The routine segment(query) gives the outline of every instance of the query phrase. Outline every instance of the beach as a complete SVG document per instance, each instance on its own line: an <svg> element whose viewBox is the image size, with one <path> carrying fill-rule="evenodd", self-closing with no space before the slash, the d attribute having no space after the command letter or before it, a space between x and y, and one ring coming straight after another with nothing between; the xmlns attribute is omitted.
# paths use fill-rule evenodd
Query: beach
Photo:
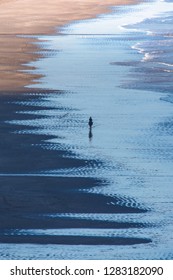
<svg viewBox="0 0 173 280"><path fill-rule="evenodd" d="M0 57L1 61L0 72L0 84L1 92L11 91L12 93L25 91L25 86L33 83L34 79L39 78L39 74L35 76L27 73L32 69L27 64L40 58L41 57L40 50L36 44L37 40L32 38L32 35L47 34L52 34L58 31L57 29L70 22L81 19L93 18L99 14L111 11L111 6L122 5L122 1L118 0L110 0L105 2L101 2L97 0L75 0L71 1L67 0L60 0L40 1L28 0L29 1L16 0L6 1L0 0L0 17L1 21L0 32ZM131 0L124 0L123 3L126 4L135 3ZM31 35L31 38L23 37L26 35Z"/></svg>
<svg viewBox="0 0 173 280"><path fill-rule="evenodd" d="M42 6L46 15L43 22L43 10L39 10L40 16L31 24L30 9L27 5L20 11L19 7L20 1L14 1L15 6L21 13L26 10L26 27L21 16L17 18L16 25L13 21L13 13L16 9L11 9L11 22L14 27L14 34L8 34L8 27L1 36L4 41L4 47L10 38L8 52L11 53L12 41L16 51L16 59L13 63L9 55L4 56L6 47L0 52L4 60L3 67L9 67L7 71L2 70L0 105L1 140L0 147L1 156L0 167L1 212L0 217L0 259L127 259L172 259L172 170L172 63L170 59L170 47L172 43L172 28L173 8L171 2L149 1L137 4L130 2L119 5L114 1L108 1L104 4L96 5L96 1L74 1L74 12L79 7L79 12L74 15L73 11L66 1L58 1L59 5L63 3L63 16L56 21L60 9L55 10L53 4L57 1L49 1L49 10L45 1ZM94 123L92 130L88 129L88 120L92 115ZM10 1L3 5L3 18L9 8ZM36 11L40 1L32 5ZM24 52L18 50L22 45ZM70 7L70 14L65 9ZM16 81L16 75L21 76Z"/></svg>

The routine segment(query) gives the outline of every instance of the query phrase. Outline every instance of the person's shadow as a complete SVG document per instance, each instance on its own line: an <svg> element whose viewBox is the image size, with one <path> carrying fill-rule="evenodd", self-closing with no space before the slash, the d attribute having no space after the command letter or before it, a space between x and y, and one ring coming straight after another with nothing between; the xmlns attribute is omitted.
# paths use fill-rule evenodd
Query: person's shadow
<svg viewBox="0 0 173 280"><path fill-rule="evenodd" d="M92 127L89 128L89 132L88 136L90 141L91 141L93 137L92 128Z"/></svg>

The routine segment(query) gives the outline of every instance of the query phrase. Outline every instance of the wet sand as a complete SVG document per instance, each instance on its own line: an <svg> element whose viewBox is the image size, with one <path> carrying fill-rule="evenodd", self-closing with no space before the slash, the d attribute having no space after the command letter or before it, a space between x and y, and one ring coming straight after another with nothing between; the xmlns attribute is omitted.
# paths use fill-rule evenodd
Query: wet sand
<svg viewBox="0 0 173 280"><path fill-rule="evenodd" d="M0 242L4 243L77 244L107 244L122 245L143 243L151 241L144 238L112 238L93 236L78 237L72 236L49 237L42 236L19 236L15 235L16 229L41 229L86 228L135 228L143 225L139 223L127 223L104 221L95 221L82 219L52 218L44 215L67 212L72 213L141 213L147 211L144 209L119 205L119 198L106 196L102 194L94 194L81 191L106 184L102 180L93 178L54 177L42 176L42 172L53 169L72 168L78 167L85 168L87 164L85 159L75 159L64 150L53 151L42 149L40 144L51 138L50 136L26 133L22 135L23 126L17 125L9 125L9 121L24 119L35 120L35 115L17 114L15 113L27 109L17 102L38 100L38 94L48 94L50 91L28 90L26 86L34 83L35 79L39 79L41 75L28 73L35 68L27 64L37 60L45 55L44 42L40 42L42 47L40 52L37 38L32 36L43 34L53 34L62 26L75 20L92 18L99 14L109 12L111 6L134 3L130 0L112 0L100 3L96 0L77 0L73 1L65 0L34 1L11 0L7 1L0 1L0 16L1 20L0 33L0 58L1 62L0 71L0 120L1 124L0 135L1 139L0 146L1 157L0 168ZM29 113L39 109L43 110L52 109L42 106L26 106ZM23 94L28 92L36 94L31 97ZM6 236L8 229L13 236ZM64 93L56 91L56 95ZM22 35L32 35L26 38Z"/></svg>
<svg viewBox="0 0 173 280"><path fill-rule="evenodd" d="M33 85L35 79L39 79L40 75L27 74L27 72L32 69L26 63L37 60L41 56L38 46L36 45L37 39L31 38L18 37L18 35L29 35L52 34L58 31L57 29L68 23L75 20L92 18L101 13L105 13L109 11L111 6L134 3L136 1L128 0L110 0L105 2L101 2L97 0L53 0L45 1L37 0L39 1L30 0L26 1L18 0L7 0L9 1L0 0L0 17L1 21L0 30L0 59L1 63L0 68L0 91L4 93L9 90L13 93L27 91L26 86L32 83Z"/></svg>
<svg viewBox="0 0 173 280"><path fill-rule="evenodd" d="M1 243L0 258L7 259L115 259L172 259L172 200L170 195L172 188L172 106L166 96L159 93L158 70L153 72L152 81L150 77L151 69L155 64L152 60L142 61L151 54L153 59L153 50L158 62L158 54L165 53L158 48L164 44L156 44L156 38L136 32L111 36L108 31L106 37L90 36L86 38L78 38L83 36L43 36L52 42L46 45L57 54L33 64L45 69L47 84L43 82L41 91L32 90L32 95L8 94L0 97L0 118L1 132L0 152L1 156L0 167L1 218L0 239ZM137 9L147 14L142 6L122 7L118 13L124 23L124 15ZM93 136L89 140L87 122L89 115L93 116L94 122ZM159 58L159 64L166 66L169 74L171 65ZM53 84L49 77L55 74L57 83ZM58 91L47 91L43 89L48 85ZM134 51L135 46L142 49L142 53ZM150 28L158 26L153 19L153 24L149 24ZM80 31L80 22L73 31ZM94 20L81 23L93 25ZM144 91L152 85L153 91ZM131 89L140 86L143 91ZM166 41L166 46L170 46L172 41ZM158 22L165 22L167 31L167 23L159 18ZM88 64L82 63L83 58L87 60ZM124 245L140 244L137 246L124 246ZM126 9L125 13L121 14L121 9ZM94 102L88 102L92 96ZM75 64L75 71L70 70ZM82 55L80 60L79 50Z"/></svg>
<svg viewBox="0 0 173 280"><path fill-rule="evenodd" d="M89 229L100 228L108 229L145 227L145 224L136 222L117 222L57 217L52 219L51 215L55 214L72 213L145 213L147 210L133 206L119 204L120 197L104 195L100 193L96 194L88 191L96 186L101 188L107 183L101 179L78 177L65 177L44 175L44 171L60 168L85 167L91 163L91 159L89 162L85 159L76 159L71 156L69 152L62 150L53 151L49 149L42 149L41 143L47 139L52 138L50 136L26 133L21 135L20 131L32 128L20 125L12 125L7 121L14 120L27 119L31 120L35 118L34 111L38 110L50 110L50 107L28 106L24 106L19 102L23 101L27 102L37 100L38 95L7 95L0 96L0 109L1 113L0 118L1 126L0 135L1 139L0 148L1 155L0 168L0 242L4 243L71 244L104 244L125 245L143 243L147 243L151 240L143 238L130 238L87 236L80 237L70 236L63 236L53 237L38 235L20 235L16 234L16 230L31 229L56 229L85 228ZM23 110L34 113L30 114L15 113ZM64 94L59 92L54 92L57 94Z"/></svg>
<svg viewBox="0 0 173 280"><path fill-rule="evenodd" d="M90 236L85 237L79 236L62 236L14 236L12 239L10 236L6 236L0 237L0 242L11 243L19 243L35 244L33 243L42 244L59 244L63 245L64 244L69 245L73 244L74 245L131 245L143 243L148 243L152 241L150 239L136 238L121 238L117 237L117 238L94 237Z"/></svg>

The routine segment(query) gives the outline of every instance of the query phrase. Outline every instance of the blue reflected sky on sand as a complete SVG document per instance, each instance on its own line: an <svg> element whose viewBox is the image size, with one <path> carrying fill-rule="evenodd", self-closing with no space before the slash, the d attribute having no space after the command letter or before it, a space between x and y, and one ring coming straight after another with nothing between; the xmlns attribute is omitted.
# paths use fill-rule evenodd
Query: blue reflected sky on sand
<svg viewBox="0 0 173 280"><path fill-rule="evenodd" d="M108 247L103 249L105 258L127 258L134 255L138 259L143 252L143 258L171 258L172 238L172 199L170 195L172 191L172 180L173 160L172 151L173 145L172 137L167 132L167 127L158 130L158 124L172 118L172 104L161 100L165 98L165 93L152 90L128 88L128 82L135 83L134 68L135 63L142 61L146 54L133 47L140 43L149 39L149 32L148 25L143 24L127 29L123 26L139 23L145 19L164 18L164 14L173 11L173 4L169 2L157 1L137 5L118 7L112 14L99 17L93 20L81 21L64 27L59 35L51 36L40 36L41 44L53 51L53 55L33 63L38 72L45 76L38 81L38 88L56 89L66 91L63 95L50 94L43 98L52 109L50 113L48 110L46 118L36 120L35 124L38 133L57 136L57 138L47 141L53 149L60 145L73 153L76 158L99 158L106 164L102 166L92 166L90 171L76 169L68 170L50 170L46 173L56 176L92 176L104 178L111 182L108 187L89 190L97 193L102 192L111 195L120 195L124 197L124 201L128 203L130 198L134 198L151 211L141 215L141 219L154 222L159 219L159 227L154 229L142 229L142 234L155 241L145 246L120 248L110 252ZM56 116L59 103L64 108L72 108L69 113L62 109L61 113L65 115L58 130L55 127L55 120L52 115ZM94 120L93 135L92 139L88 139L88 128L87 124L90 114ZM69 249L62 246L60 251L68 257ZM92 257L97 258L100 252L95 247ZM83 249L78 250L78 259L84 255ZM141 229L136 229L132 234L140 233ZM26 124L26 121L19 121L20 124ZM33 119L29 125L34 126ZM127 84L126 89L121 84Z"/></svg>

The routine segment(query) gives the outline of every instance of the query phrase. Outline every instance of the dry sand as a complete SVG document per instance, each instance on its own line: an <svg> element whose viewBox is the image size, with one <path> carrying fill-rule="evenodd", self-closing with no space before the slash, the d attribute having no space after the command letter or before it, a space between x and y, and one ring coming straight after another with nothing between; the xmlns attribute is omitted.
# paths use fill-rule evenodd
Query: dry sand
<svg viewBox="0 0 173 280"><path fill-rule="evenodd" d="M8 91L16 92L24 91L25 86L32 83L35 78L39 79L39 75L29 74L25 71L30 70L30 67L23 65L29 62L38 59L39 55L35 53L39 47L31 43L36 42L36 39L32 39L17 37L17 35L27 35L50 34L57 32L57 27L60 27L70 22L75 20L92 18L99 14L108 12L111 6L129 4L140 1L136 0L108 0L104 1L96 0L23 0L0 0L0 62L1 60L0 69L0 89L1 93Z"/></svg>

